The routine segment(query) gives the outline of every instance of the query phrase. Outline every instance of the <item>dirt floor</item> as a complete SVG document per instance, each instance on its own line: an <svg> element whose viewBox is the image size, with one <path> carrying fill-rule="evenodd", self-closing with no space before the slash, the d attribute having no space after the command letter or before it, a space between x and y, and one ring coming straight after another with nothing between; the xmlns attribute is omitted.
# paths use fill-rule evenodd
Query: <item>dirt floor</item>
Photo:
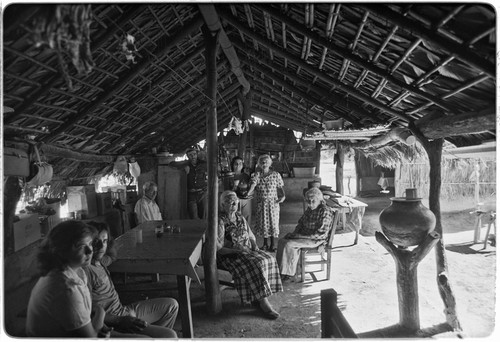
<svg viewBox="0 0 500 342"><path fill-rule="evenodd" d="M391 329L399 322L399 314L394 261L391 256L375 239L374 233L379 230L378 216L383 209L391 204L387 197L358 198L368 204L363 221L363 227L357 244L353 246L354 232L336 232L331 281L325 281L325 272L316 272L314 278L308 273L304 282L285 282L284 291L269 298L281 317L273 322L263 318L255 308L249 305L242 305L236 291L230 288L223 288L221 292L223 311L212 316L207 313L204 297L203 267L198 268L201 284L191 283L191 293L195 339L279 339L283 338L300 339L309 338L316 339L321 337L320 291L332 287L338 294L338 305L355 332L362 338L402 337ZM438 291L436 280L436 265L434 251L430 252L418 266L420 332L412 337L455 338L474 338L491 337L495 327L496 248L489 243L483 250L483 243L486 232L486 224L482 227L481 243L473 243L474 216L470 214L473 201L463 200L441 204L445 246L451 285L456 298L458 315L463 332L447 332L444 328L446 321L443 311L444 305ZM302 212L302 203L286 201L281 210L281 236L294 229L296 223ZM140 292L120 290L123 302L148 297L164 295L176 297L175 283L171 277L162 277L162 281L167 283L168 290ZM175 326L181 336L179 319Z"/></svg>

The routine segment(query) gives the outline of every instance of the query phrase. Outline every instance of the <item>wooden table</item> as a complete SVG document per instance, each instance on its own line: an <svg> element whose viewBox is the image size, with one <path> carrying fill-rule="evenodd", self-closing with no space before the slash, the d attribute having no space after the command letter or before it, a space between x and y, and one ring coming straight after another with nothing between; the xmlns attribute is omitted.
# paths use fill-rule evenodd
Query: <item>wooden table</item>
<svg viewBox="0 0 500 342"><path fill-rule="evenodd" d="M181 317L183 338L193 338L193 328L189 289L192 278L200 282L194 268L201 255L202 246L204 234L207 226L204 220L169 220L167 221L152 221L143 223L126 232L115 240L115 244L117 252L117 260L108 267L111 272L123 272L153 274L155 273L176 275L179 295L179 305ZM155 227L164 223L181 226L181 233L164 234L158 239L155 234ZM142 229L143 243L137 243L137 233L138 229Z"/></svg>
<svg viewBox="0 0 500 342"><path fill-rule="evenodd" d="M325 200L327 204L335 210L340 212L341 216L342 228L345 229L346 223L346 214L350 212L350 222L353 226L355 231L355 237L354 244L357 244L358 240L359 232L362 227L362 220L365 210L368 205L365 203L347 196L343 196L339 198L329 199Z"/></svg>

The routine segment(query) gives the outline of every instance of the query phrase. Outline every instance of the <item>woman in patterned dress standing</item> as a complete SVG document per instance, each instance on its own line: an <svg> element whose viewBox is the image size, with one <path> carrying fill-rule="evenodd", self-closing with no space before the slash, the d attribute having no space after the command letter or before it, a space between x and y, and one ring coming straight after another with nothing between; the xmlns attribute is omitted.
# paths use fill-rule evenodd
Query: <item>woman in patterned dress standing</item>
<svg viewBox="0 0 500 342"><path fill-rule="evenodd" d="M280 204L285 200L284 185L283 179L279 173L271 170L272 160L268 154L259 155L258 161L261 171L255 172L252 178L252 186L249 194L250 196L254 190L256 195L256 227L255 225L256 234L263 237L264 241L263 245L261 249L273 252L276 252L275 239L277 240L279 235L279 226ZM271 243L268 246L268 237Z"/></svg>
<svg viewBox="0 0 500 342"><path fill-rule="evenodd" d="M283 291L278 265L273 255L258 249L255 237L244 217L237 211L239 199L234 191L226 190L220 195L220 209L218 225L217 252L217 267L228 271L232 276L237 290L243 302L250 302L254 305L259 307L266 318L271 319L276 319L281 315L272 308L268 298L272 293Z"/></svg>

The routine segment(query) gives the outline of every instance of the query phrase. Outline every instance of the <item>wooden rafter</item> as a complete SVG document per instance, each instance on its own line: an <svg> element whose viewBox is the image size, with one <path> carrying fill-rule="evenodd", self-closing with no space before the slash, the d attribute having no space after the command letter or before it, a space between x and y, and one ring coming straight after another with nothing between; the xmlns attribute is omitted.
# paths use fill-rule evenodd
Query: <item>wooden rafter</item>
<svg viewBox="0 0 500 342"><path fill-rule="evenodd" d="M150 63L148 59L145 58L138 62L132 70L123 73L117 82L108 87L100 97L94 101L86 108L60 126L49 135L43 138L43 141L47 143L53 140L60 134L71 128L74 124L96 109L102 104L117 93L132 80L142 72ZM152 53L158 57L162 55L177 44L181 38L172 41L170 37L168 37L156 43L158 48ZM191 22L182 27L181 31L191 33L198 30L203 22L201 16L196 16ZM184 37L184 35L177 35L174 37Z"/></svg>
<svg viewBox="0 0 500 342"><path fill-rule="evenodd" d="M270 6L255 5L262 10L268 12L274 17L286 23L290 27L301 34L307 36L322 46L328 47L330 51L363 67L382 78L401 88L409 91L418 96L433 102L438 106L446 110L450 108L438 98L417 88L411 86L393 76L385 70L372 63L365 60L359 56L354 54L347 49L337 45L332 41L327 40L326 38L311 30L309 30L299 23L278 11ZM237 28L240 29L241 25Z"/></svg>
<svg viewBox="0 0 500 342"><path fill-rule="evenodd" d="M453 136L467 134L483 132L490 130L494 130L496 126L496 112L494 106L480 112L471 112L458 114L429 120L424 117L420 120L415 121L415 125L420 129L424 136L428 139L432 139L445 138Z"/></svg>
<svg viewBox="0 0 500 342"><path fill-rule="evenodd" d="M116 114L110 117L99 130L103 130L108 128L115 123L115 122L122 114L124 112L141 101L144 98L150 94L151 90L156 87L161 85L164 81L168 79L174 74L173 70L177 70L183 67L193 59L203 52L203 47L201 46L193 51L183 59L180 63L170 70L162 74L148 85L148 87L144 87L140 93L135 96L131 98L122 106L117 110ZM101 134L101 132L98 132L92 136L87 143L83 145L80 149L81 150L85 149L85 147L91 144L94 139L98 138Z"/></svg>
<svg viewBox="0 0 500 342"><path fill-rule="evenodd" d="M496 77L496 70L495 65L474 53L468 47L436 34L433 30L428 29L398 13L385 6L379 4L375 5L363 4L357 4L357 5L383 18L400 27L409 31L414 35L425 40L432 42L451 55L494 78Z"/></svg>
<svg viewBox="0 0 500 342"><path fill-rule="evenodd" d="M299 58L275 45L259 36L244 26L234 18L223 16L231 25L244 32L248 36L262 44L267 48L272 48L274 52L291 61L314 76L320 78L326 82L331 84L341 90L357 98L361 101L367 102L373 106L378 108L385 112L397 117L405 122L409 122L411 119L401 112L388 107L382 104L378 101L366 95L359 92L351 86L348 86L305 63Z"/></svg>

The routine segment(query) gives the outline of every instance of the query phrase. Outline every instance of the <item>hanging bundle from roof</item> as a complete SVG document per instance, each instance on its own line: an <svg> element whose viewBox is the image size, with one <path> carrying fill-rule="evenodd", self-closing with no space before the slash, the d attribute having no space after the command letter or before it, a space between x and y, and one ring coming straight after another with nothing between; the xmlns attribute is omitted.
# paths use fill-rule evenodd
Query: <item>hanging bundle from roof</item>
<svg viewBox="0 0 500 342"><path fill-rule="evenodd" d="M60 68L69 89L73 89L72 83L69 73L68 67L65 59L70 58L79 75L88 75L92 70L94 66L90 46L90 26L92 22L92 16L91 5L87 4L73 5L66 4L64 5L46 6L42 7L39 14L34 21L32 38L36 47L45 46L55 50L58 56Z"/></svg>

